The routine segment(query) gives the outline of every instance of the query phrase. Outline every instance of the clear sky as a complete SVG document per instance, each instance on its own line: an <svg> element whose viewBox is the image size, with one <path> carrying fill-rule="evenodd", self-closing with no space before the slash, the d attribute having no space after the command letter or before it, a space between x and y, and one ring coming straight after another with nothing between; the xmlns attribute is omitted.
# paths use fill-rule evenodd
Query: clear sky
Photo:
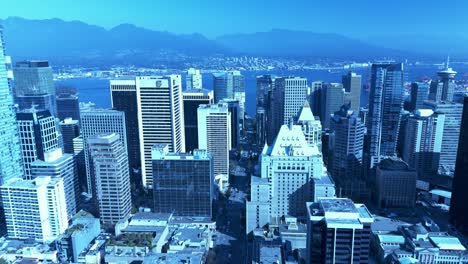
<svg viewBox="0 0 468 264"><path fill-rule="evenodd" d="M468 0L339 0L229 0L62 0L0 0L0 18L11 16L18 16L30 19L59 18L65 20L80 20L84 22L109 28L122 23L129 23L151 29L170 31L176 33L201 33L209 37L214 37L225 34L265 31L275 28L338 33L353 37L388 34L455 35L468 36Z"/></svg>

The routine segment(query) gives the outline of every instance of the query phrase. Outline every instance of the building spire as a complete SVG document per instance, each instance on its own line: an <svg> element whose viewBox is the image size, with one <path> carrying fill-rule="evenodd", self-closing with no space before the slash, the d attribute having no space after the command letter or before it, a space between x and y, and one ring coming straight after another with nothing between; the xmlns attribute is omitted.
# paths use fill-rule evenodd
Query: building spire
<svg viewBox="0 0 468 264"><path fill-rule="evenodd" d="M447 54L446 66L447 70L449 68L450 58L449 54L448 56Z"/></svg>

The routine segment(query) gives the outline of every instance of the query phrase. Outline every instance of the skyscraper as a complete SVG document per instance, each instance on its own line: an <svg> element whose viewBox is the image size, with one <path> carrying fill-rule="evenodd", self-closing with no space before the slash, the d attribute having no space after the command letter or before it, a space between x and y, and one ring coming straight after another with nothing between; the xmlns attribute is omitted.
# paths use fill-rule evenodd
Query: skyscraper
<svg viewBox="0 0 468 264"><path fill-rule="evenodd" d="M89 150L92 161L92 167L94 171L96 191L96 197L99 207L100 218L103 223L112 225L128 216L131 212L130 176L129 173L128 158L126 148L120 139L118 134L114 133L105 133L96 135L88 139Z"/></svg>
<svg viewBox="0 0 468 264"><path fill-rule="evenodd" d="M110 89L113 109L124 112L125 114L126 135L127 141L127 149L130 167L134 169L137 169L141 167L141 160L138 115L138 108L136 88L136 80L110 80ZM139 183L141 179L132 179Z"/></svg>
<svg viewBox="0 0 468 264"><path fill-rule="evenodd" d="M184 118L185 128L185 151L188 153L198 148L198 125L197 110L200 105L205 104L214 104L214 97L213 92L205 89L193 89L191 90L187 90L183 92Z"/></svg>
<svg viewBox="0 0 468 264"><path fill-rule="evenodd" d="M433 101L425 101L424 108L431 109L435 112L445 115L445 119L442 139L440 156L438 170L438 174L453 177L457 155L457 153L463 108L463 104L446 101L435 102Z"/></svg>
<svg viewBox="0 0 468 264"><path fill-rule="evenodd" d="M334 184L327 173L323 163L322 154L316 145L308 145L301 126L289 124L291 125L283 125L272 146L265 145L260 157L261 163L261 178L253 176L251 183L251 200L247 202L246 209L247 233L257 228L260 228L269 223L279 223L280 218L284 216L305 217L306 213L305 203L308 201L317 201L319 198L335 196L335 189Z"/></svg>
<svg viewBox="0 0 468 264"><path fill-rule="evenodd" d="M371 81L371 87L369 99L369 115L368 130L369 140L368 163L372 168L376 162L380 162L382 156L391 156L395 155L398 135L401 118L401 112L403 105L403 97L404 91L403 87L404 81L404 69L402 63L393 64L391 63L372 64Z"/></svg>
<svg viewBox="0 0 468 264"><path fill-rule="evenodd" d="M11 179L7 181L0 187L1 189L7 227L8 237L14 239L32 239L44 242L52 242L62 233L67 229L68 223L65 194L64 189L64 183L62 178L53 178L49 176L45 177L41 176L31 180L25 180L18 178Z"/></svg>
<svg viewBox="0 0 468 264"><path fill-rule="evenodd" d="M352 200L344 198L335 198L333 199L325 199L315 202L308 202L306 206L308 215L307 218L307 243L306 247L307 253L307 263L357 263L364 264L369 263L369 258L371 234L371 225L374 221L373 217L364 204L354 204Z"/></svg>
<svg viewBox="0 0 468 264"><path fill-rule="evenodd" d="M361 75L359 75L353 72L349 72L348 74L342 76L342 83L345 90L345 92L349 94L349 98L350 110L351 110L357 114L358 113L359 113L360 106L361 86Z"/></svg>
<svg viewBox="0 0 468 264"><path fill-rule="evenodd" d="M79 194L78 181L78 176L74 158L72 154L63 154L61 149L58 148L45 154L43 160L37 160L31 163L31 173L33 178L44 176L50 176L53 178L63 178L68 220L77 213L77 202Z"/></svg>
<svg viewBox="0 0 468 264"><path fill-rule="evenodd" d="M442 143L445 119L445 115L436 113L429 109L420 109L415 111L415 114L409 117L407 123L406 127L404 144L402 156L404 161L408 164L410 168L417 170L421 179L437 175Z"/></svg>
<svg viewBox="0 0 468 264"><path fill-rule="evenodd" d="M73 139L79 136L80 135L79 122L78 120L73 120L70 118L65 118L64 120L59 123L61 134L62 132L63 142L63 152L66 153L73 154L74 152L74 146Z"/></svg>
<svg viewBox="0 0 468 264"><path fill-rule="evenodd" d="M57 129L55 117L52 116L48 110L42 110L38 111L33 109L30 111L17 112L17 119L19 135L21 140L21 147L24 169L24 179L31 179L31 163L39 159L44 160L44 154L59 147L59 133Z"/></svg>
<svg viewBox="0 0 468 264"><path fill-rule="evenodd" d="M274 105L274 95L276 76L270 75L263 75L257 76L256 87L256 107L257 143L257 147L262 148L264 143L272 144L273 140L276 135L271 123L274 118L272 108Z"/></svg>
<svg viewBox="0 0 468 264"><path fill-rule="evenodd" d="M323 88L324 90L325 102L322 102L324 108L323 112L323 116L321 116L322 125L324 129L329 129L330 125L330 120L332 116L335 112L340 110L341 106L345 103L344 100L344 92L343 85L338 83L331 83L329 84L325 84Z"/></svg>
<svg viewBox="0 0 468 264"><path fill-rule="evenodd" d="M154 212L165 213L172 213L177 216L205 217L212 218L212 206L214 190L214 181L212 155L205 150L194 150L193 154L183 153L170 153L167 145L155 145L152 150L153 170L153 182Z"/></svg>
<svg viewBox="0 0 468 264"><path fill-rule="evenodd" d="M322 131L322 126L320 121L315 117L307 100L306 100L304 104L297 117L297 124L301 126L307 142L310 145L317 145L317 146L321 152L322 146L322 137L321 139Z"/></svg>
<svg viewBox="0 0 468 264"><path fill-rule="evenodd" d="M311 108L312 112L317 116L322 117L323 115L324 105L325 95L323 90L324 90L325 83L322 81L315 81L311 83L311 89L309 97L309 101Z"/></svg>
<svg viewBox="0 0 468 264"><path fill-rule="evenodd" d="M268 126L267 122L268 118L267 111L264 107L257 107L256 110L256 143L258 148L261 148L267 141L267 130Z"/></svg>
<svg viewBox="0 0 468 264"><path fill-rule="evenodd" d="M454 81L455 75L457 74L449 65L449 57L447 60L445 67L441 70L437 72L438 77L439 75L440 80L432 82L430 89L430 99L437 102L442 101L452 101L453 99L454 92L456 85Z"/></svg>
<svg viewBox="0 0 468 264"><path fill-rule="evenodd" d="M119 139L127 150L127 146L125 113L120 111L105 109L89 109L91 110L81 111L81 118L82 122L81 129L81 137L83 141L84 156L85 158L86 170L87 192L92 195L94 194L93 185L94 187L93 178L93 172L94 172L90 166L91 158L88 146L88 139L96 135L106 133L115 133L119 135ZM77 148L75 151L79 151Z"/></svg>
<svg viewBox="0 0 468 264"><path fill-rule="evenodd" d="M241 119L240 117L241 115L241 111L242 111L240 107L239 101L234 99L224 99L220 101L219 102L219 103L224 104L226 104L231 117L230 121L231 123L231 149L235 149L239 145L240 141Z"/></svg>
<svg viewBox="0 0 468 264"><path fill-rule="evenodd" d="M332 176L336 183L336 187L341 197L347 197L357 201L364 201L369 198L366 183L363 177L363 152L365 127L360 118L351 110L344 106L332 116L330 126L330 137L329 141L330 155L328 163L328 167Z"/></svg>
<svg viewBox="0 0 468 264"><path fill-rule="evenodd" d="M226 72L213 73L213 86L215 103L217 103L223 99L233 99L239 101L240 113L239 117L243 124L245 109L245 83L244 76L238 71L226 71Z"/></svg>
<svg viewBox="0 0 468 264"><path fill-rule="evenodd" d="M17 128L16 115L13 106L13 97L10 90L5 64L5 47L3 41L3 29L0 25L0 158L0 185L2 185L6 180L14 178L22 178L23 176L22 154L19 136Z"/></svg>
<svg viewBox="0 0 468 264"><path fill-rule="evenodd" d="M71 118L74 120L80 120L80 112L78 95L77 94L67 93L59 93L61 94L57 94L56 98L57 116L61 121L67 118Z"/></svg>
<svg viewBox="0 0 468 264"><path fill-rule="evenodd" d="M429 91L429 84L427 83L417 82L413 82L411 85L411 99L410 103L411 109L409 110L413 111L424 108L423 107L424 101L428 99Z"/></svg>
<svg viewBox="0 0 468 264"><path fill-rule="evenodd" d="M460 230L466 234L468 234L468 190L468 149L468 97L464 97L463 118L460 130L460 134L455 172L453 183L452 197L450 207L450 216L451 220Z"/></svg>
<svg viewBox="0 0 468 264"><path fill-rule="evenodd" d="M14 86L15 97L21 107L20 110L31 108L31 101L38 105L37 108L43 110L49 110L53 116L57 116L57 110L55 100L55 89L53 81L53 72L48 61L21 61L16 63L14 70L15 88Z"/></svg>
<svg viewBox="0 0 468 264"><path fill-rule="evenodd" d="M206 150L213 156L213 168L215 177L222 174L224 178L229 176L229 151L231 148L231 113L229 112L227 104L219 103L221 104L207 105L200 105L198 109L198 134L199 144L198 148L201 150Z"/></svg>
<svg viewBox="0 0 468 264"><path fill-rule="evenodd" d="M202 76L200 70L192 68L190 68L189 70L188 68L186 79L186 90L198 89L202 89L203 85L202 84Z"/></svg>
<svg viewBox="0 0 468 264"><path fill-rule="evenodd" d="M167 76L149 76L136 78L136 85L138 108L138 112L140 140L141 163L142 184L147 188L152 188L152 170L151 149L156 144L168 144L171 152L185 152L185 145L184 116L181 75L169 75Z"/></svg>

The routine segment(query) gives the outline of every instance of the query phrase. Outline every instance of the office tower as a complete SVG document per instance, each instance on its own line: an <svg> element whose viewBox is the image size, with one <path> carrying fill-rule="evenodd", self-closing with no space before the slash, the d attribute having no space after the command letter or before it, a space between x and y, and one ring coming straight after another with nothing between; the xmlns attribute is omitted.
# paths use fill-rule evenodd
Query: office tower
<svg viewBox="0 0 468 264"><path fill-rule="evenodd" d="M5 63L5 47L3 41L3 29L0 25L0 158L0 185L2 185L6 180L14 178L22 178L23 176L22 154L19 136L17 128L16 115L13 106L13 97L10 90Z"/></svg>
<svg viewBox="0 0 468 264"><path fill-rule="evenodd" d="M48 110L42 110L38 111L33 109L30 111L17 112L17 120L19 135L21 142L21 147L24 170L24 179L31 179L31 171L30 164L38 159L44 160L44 153L59 148L59 133L58 133L55 119Z"/></svg>
<svg viewBox="0 0 468 264"><path fill-rule="evenodd" d="M276 77L271 75L262 75L256 77L256 106L259 107L267 107L269 104L270 97L275 85L275 81Z"/></svg>
<svg viewBox="0 0 468 264"><path fill-rule="evenodd" d="M335 198L333 199L323 199L317 202L308 202L306 206L308 214L307 221L307 241L306 245L307 255L307 263L357 263L364 264L369 263L369 258L371 234L371 225L374 221L373 217L364 204L354 204L352 200L344 198Z"/></svg>
<svg viewBox="0 0 468 264"><path fill-rule="evenodd" d="M429 91L429 83L415 82L411 84L411 93L410 110L413 111L424 108L423 107L424 101L428 99Z"/></svg>
<svg viewBox="0 0 468 264"><path fill-rule="evenodd" d="M93 189L94 183L92 179L93 177L93 171L90 165L91 159L88 146L88 139L98 134L109 133L115 133L119 135L119 139L127 150L126 125L125 112L107 109L92 109L81 112L81 135L84 145L83 145L86 168L86 178L87 186L86 186L88 194L93 195L95 190Z"/></svg>
<svg viewBox="0 0 468 264"><path fill-rule="evenodd" d="M152 150L153 172L153 188L154 212L161 213L172 213L176 216L205 217L212 218L212 206L214 190L214 180L212 156L205 150L200 150L194 149L193 154L185 153L177 153L169 152L168 145L155 145Z"/></svg>
<svg viewBox="0 0 468 264"><path fill-rule="evenodd" d="M436 73L441 78L437 81L432 81L430 88L430 97L429 95L430 100L438 102L441 101L453 101L454 92L456 85L454 81L455 75L457 74L449 65L449 57L447 60L445 67L441 70Z"/></svg>
<svg viewBox="0 0 468 264"><path fill-rule="evenodd" d="M80 115L79 100L77 94L65 93L59 93L61 94L57 94L56 99L57 113L57 117L61 120L63 120L67 118L71 118L74 120L80 120Z"/></svg>
<svg viewBox="0 0 468 264"><path fill-rule="evenodd" d="M239 145L240 141L241 119L240 117L242 109L241 111L240 105L238 100L230 99L224 99L220 101L219 102L219 103L224 104L226 104L231 117L231 149L235 149Z"/></svg>
<svg viewBox="0 0 468 264"><path fill-rule="evenodd" d="M321 116L322 124L324 129L329 129L331 116L343 106L344 102L344 90L342 84L334 83L325 84L323 89L325 90L323 92L325 97L325 101L321 103L324 105L323 116Z"/></svg>
<svg viewBox="0 0 468 264"><path fill-rule="evenodd" d="M335 112L332 116L330 126L330 132L329 143L330 155L328 165L332 176L336 183L336 187L340 197L347 197L357 201L365 201L368 197L366 183L363 177L363 152L365 127L361 120L352 110L348 110L348 106L343 106L340 111Z"/></svg>
<svg viewBox="0 0 468 264"><path fill-rule="evenodd" d="M78 182L78 176L74 158L72 154L63 154L61 149L59 148L45 153L43 160L37 160L31 163L31 170L32 178L35 178L43 176L50 176L53 178L63 178L68 220L74 215L75 215L77 210L77 199L79 195Z"/></svg>
<svg viewBox="0 0 468 264"><path fill-rule="evenodd" d="M274 136L269 134L269 126L268 121L272 119L271 113L271 109L273 97L273 89L274 91L276 77L271 75L262 75L256 77L256 133L257 145L260 149L266 141L269 144L271 144Z"/></svg>
<svg viewBox="0 0 468 264"><path fill-rule="evenodd" d="M424 178L436 176L440 157L445 119L445 115L436 113L429 109L417 109L414 114L408 118L406 126L405 137L402 156L404 161L408 164L410 168L417 170L420 178Z"/></svg>
<svg viewBox="0 0 468 264"><path fill-rule="evenodd" d="M247 202L246 209L247 233L257 228L260 228L269 223L279 223L280 218L284 216L306 217L305 203L309 201L316 201L321 198L326 197L335 197L335 192L334 183L329 177L323 164L322 154L316 145L309 145L300 126L291 124L282 126L272 146L265 145L260 157L261 163L261 178L257 177L252 177L251 186L251 200Z"/></svg>
<svg viewBox="0 0 468 264"><path fill-rule="evenodd" d="M49 110L53 116L57 116L57 110L55 100L55 89L53 79L53 72L48 61L18 61L14 68L14 75L15 85L14 89L15 93L15 98L20 106L20 110L31 108L31 103L38 104L37 108L43 110Z"/></svg>
<svg viewBox="0 0 468 264"><path fill-rule="evenodd" d="M405 162L398 158L385 158L377 165L376 172L376 204L380 207L384 208L395 207L414 207L416 195L416 188L417 172L414 170L409 168Z"/></svg>
<svg viewBox="0 0 468 264"><path fill-rule="evenodd" d="M392 64L390 63L372 64L371 81L371 87L369 99L368 129L367 129L369 137L368 166L373 167L376 162L380 162L382 156L391 156L395 155L397 141L401 118L401 111L403 106L404 82L404 71L402 63Z"/></svg>
<svg viewBox="0 0 468 264"><path fill-rule="evenodd" d="M1 187L2 196L8 235L9 239L31 239L48 243L52 242L62 233L68 228L68 222L63 179L42 176L31 180L25 180L18 178L11 179L5 182Z"/></svg>
<svg viewBox="0 0 468 264"><path fill-rule="evenodd" d="M217 103L223 99L233 99L239 101L240 113L240 119L243 125L245 109L245 80L243 75L238 71L226 71L226 72L213 73L213 86L215 103Z"/></svg>
<svg viewBox="0 0 468 264"><path fill-rule="evenodd" d="M445 101L438 102L430 101L426 101L424 104L424 108L431 109L435 112L445 115L445 119L442 139L441 150L438 169L438 174L453 177L455 167L459 138L463 108L463 104Z"/></svg>
<svg viewBox="0 0 468 264"><path fill-rule="evenodd" d="M185 127L185 151L188 153L198 148L198 125L197 110L200 105L205 104L214 104L214 95L213 91L205 90L207 89L197 89L187 90L183 92L184 119Z"/></svg>
<svg viewBox="0 0 468 264"><path fill-rule="evenodd" d="M202 77L201 73L199 69L190 68L189 70L188 68L186 79L186 90L198 89L202 89L203 85L202 84Z"/></svg>
<svg viewBox="0 0 468 264"><path fill-rule="evenodd" d="M463 119L461 124L457 157L455 172L453 183L452 197L450 207L450 219L463 233L468 234L468 191L468 150L468 97L464 97Z"/></svg>
<svg viewBox="0 0 468 264"><path fill-rule="evenodd" d="M59 123L61 134L62 132L63 144L63 152L66 153L73 154L74 152L74 148L73 139L79 136L80 135L79 122L78 120L74 120L71 118L65 118L64 120Z"/></svg>
<svg viewBox="0 0 468 264"><path fill-rule="evenodd" d="M75 159L78 176L78 183L79 191L80 195L83 192L88 192L88 180L87 175L86 164L84 148L84 141L82 137L83 136L79 136L73 139L74 160Z"/></svg>
<svg viewBox="0 0 468 264"><path fill-rule="evenodd" d="M309 98L309 104L310 102L312 112L317 116L322 117L323 115L323 110L325 97L324 90L325 83L321 81L315 81L311 83L311 86Z"/></svg>
<svg viewBox="0 0 468 264"><path fill-rule="evenodd" d="M88 139L89 149L92 162L92 168L94 172L96 191L96 200L98 201L100 218L103 223L113 225L128 216L131 212L130 175L129 176L128 158L125 145L122 142L119 135L115 133L105 133L96 135Z"/></svg>
<svg viewBox="0 0 468 264"><path fill-rule="evenodd" d="M136 80L110 80L110 86L112 105L113 109L124 112L125 114L126 135L127 141L127 149L129 160L130 168L135 169L141 168L141 160L138 115L138 106L136 88ZM132 179L139 183L141 179Z"/></svg>
<svg viewBox="0 0 468 264"><path fill-rule="evenodd" d="M297 124L301 126L303 132L307 142L310 145L317 145L317 146L321 152L322 146L322 141L321 137L322 133L322 129L321 122L314 116L312 112L308 101L306 100L303 106L298 115L296 120Z"/></svg>
<svg viewBox="0 0 468 264"><path fill-rule="evenodd" d="M267 121L267 112L265 108L263 107L257 107L256 110L256 143L258 148L261 148L267 141L267 130L268 126Z"/></svg>
<svg viewBox="0 0 468 264"><path fill-rule="evenodd" d="M209 105L200 105L198 109L198 134L199 144L198 148L201 150L207 150L212 155L213 161L214 176L222 175L225 177L229 177L229 152L231 145L231 114L228 109L228 105L224 103Z"/></svg>
<svg viewBox="0 0 468 264"><path fill-rule="evenodd" d="M349 72L348 74L342 76L342 83L346 93L349 93L349 98L350 110L351 110L356 113L359 113L360 106L361 86L361 75L359 75L353 72Z"/></svg>
<svg viewBox="0 0 468 264"><path fill-rule="evenodd" d="M185 138L183 105L181 75L169 75L167 76L149 76L136 78L136 85L138 109L139 130L140 136L141 168L142 180L143 186L152 189L152 172L151 149L156 144L168 144L171 152L185 152Z"/></svg>

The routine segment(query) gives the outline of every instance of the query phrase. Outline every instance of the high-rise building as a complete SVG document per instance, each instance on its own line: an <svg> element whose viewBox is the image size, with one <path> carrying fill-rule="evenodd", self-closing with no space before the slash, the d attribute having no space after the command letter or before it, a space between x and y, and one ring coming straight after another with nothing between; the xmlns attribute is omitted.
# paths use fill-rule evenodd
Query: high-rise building
<svg viewBox="0 0 468 264"><path fill-rule="evenodd" d="M188 69L186 77L186 90L198 89L202 89L203 85L202 84L202 77L201 73L199 69L189 68L191 69Z"/></svg>
<svg viewBox="0 0 468 264"><path fill-rule="evenodd" d="M413 111L424 108L423 107L424 101L428 99L429 91L429 83L415 82L411 84L411 93L410 110Z"/></svg>
<svg viewBox="0 0 468 264"><path fill-rule="evenodd" d="M49 110L53 116L57 116L57 110L55 100L55 89L53 79L53 71L48 61L19 61L14 68L14 75L15 85L14 89L15 93L15 97L21 107L20 110L31 108L31 104L27 102L33 102L38 105L37 108L43 110Z"/></svg>
<svg viewBox="0 0 468 264"><path fill-rule="evenodd" d="M432 101L425 101L424 108L431 109L435 112L445 115L445 120L444 124L441 149L438 170L439 175L445 175L453 178L455 166L458 146L460 129L463 109L463 104L456 103L447 101L436 102Z"/></svg>
<svg viewBox="0 0 468 264"><path fill-rule="evenodd" d="M125 114L126 135L127 141L127 149L130 167L134 169L141 168L141 160L138 115L138 106L136 88L136 80L110 80L110 89L113 109L124 112ZM133 179L134 181L138 182L142 179Z"/></svg>
<svg viewBox="0 0 468 264"><path fill-rule="evenodd" d="M372 64L370 97L369 98L368 131L369 138L368 165L372 167L381 160L382 156L394 156L395 154L401 118L401 111L403 106L404 84L404 68L402 63L393 64L391 63Z"/></svg>
<svg viewBox="0 0 468 264"><path fill-rule="evenodd" d="M33 109L30 111L17 112L17 119L19 135L21 140L21 148L23 160L24 172L24 179L31 179L31 163L39 159L44 160L44 154L59 147L59 133L56 124L56 120L47 109L38 111Z"/></svg>
<svg viewBox="0 0 468 264"><path fill-rule="evenodd" d="M445 67L441 70L437 72L438 77L439 75L440 80L431 82L430 91L430 97L429 95L430 100L438 102L441 101L453 101L454 92L456 85L454 81L455 75L457 74L449 65L449 57L447 60Z"/></svg>
<svg viewBox="0 0 468 264"><path fill-rule="evenodd" d="M267 144L267 130L268 126L267 122L268 118L267 111L264 107L257 107L256 110L256 143L258 148L261 148L266 142Z"/></svg>
<svg viewBox="0 0 468 264"><path fill-rule="evenodd" d="M445 115L436 113L429 109L417 109L413 115L409 117L406 126L405 137L402 156L404 161L408 164L410 168L417 170L420 178L426 178L435 176L437 174L442 143L445 119Z"/></svg>
<svg viewBox="0 0 468 264"><path fill-rule="evenodd" d="M177 153L169 152L168 145L155 145L152 150L153 170L153 182L154 212L163 213L172 213L177 216L204 217L212 218L212 206L214 190L214 180L212 156L205 150L200 150L194 149L193 154L183 153Z"/></svg>
<svg viewBox="0 0 468 264"><path fill-rule="evenodd" d="M332 116L330 125L329 150L330 155L328 163L331 174L336 183L337 192L340 194L340 197L347 197L357 201L364 201L369 198L366 183L363 176L363 154L365 127L360 118L351 110L344 106Z"/></svg>
<svg viewBox="0 0 468 264"><path fill-rule="evenodd" d="M118 134L114 133L101 134L88 138L89 150L92 161L92 168L94 172L96 191L96 197L99 207L100 218L103 223L112 225L128 216L131 212L131 206L130 179L127 153L126 148L120 139Z"/></svg>
<svg viewBox="0 0 468 264"><path fill-rule="evenodd" d="M385 158L376 166L376 204L380 207L386 208L393 207L414 207L416 195L416 186L417 172L414 170L409 168L405 162L398 158Z"/></svg>
<svg viewBox="0 0 468 264"><path fill-rule="evenodd" d="M61 121L67 118L71 118L74 120L80 120L80 116L79 99L77 94L65 93L64 93L57 94L56 99L57 112L57 116Z"/></svg>
<svg viewBox="0 0 468 264"><path fill-rule="evenodd" d="M349 72L348 74L342 76L342 83L345 90L345 92L349 94L349 98L350 110L351 110L356 113L359 113L360 106L361 86L361 75L359 75L353 72Z"/></svg>
<svg viewBox="0 0 468 264"><path fill-rule="evenodd" d="M324 102L325 98L324 89L325 83L322 81L315 81L311 83L311 88L309 98L309 104L310 102L312 112L317 116L322 117L323 115Z"/></svg>
<svg viewBox="0 0 468 264"><path fill-rule="evenodd" d="M314 116L308 101L306 100L303 106L298 115L296 120L297 124L301 126L307 142L310 145L317 145L317 146L321 152L322 146L322 137L321 139L322 131L322 126L320 120Z"/></svg>
<svg viewBox="0 0 468 264"><path fill-rule="evenodd" d="M73 154L74 152L74 148L73 139L79 136L80 135L79 122L78 120L74 120L70 118L65 118L64 120L59 123L61 134L62 132L63 144L63 152L66 153Z"/></svg>
<svg viewBox="0 0 468 264"><path fill-rule="evenodd" d="M79 136L73 139L73 143L74 157L76 164L78 176L78 181L79 193L86 192L90 192L91 190L88 191L88 182L86 166L85 154L84 147L85 144L83 139L82 136Z"/></svg>
<svg viewBox="0 0 468 264"><path fill-rule="evenodd" d="M6 67L5 66L5 47L3 41L3 29L0 25L0 158L0 185L2 185L6 180L14 178L22 178L23 174L22 155L20 141L17 127L16 116L14 109L13 97L10 90Z"/></svg>
<svg viewBox="0 0 468 264"><path fill-rule="evenodd" d="M274 119L273 116L274 112L271 110L274 105L274 93L276 76L270 75L263 75L257 76L256 87L256 106L257 144L257 148L262 148L264 143L272 144L273 140L276 135L276 132L274 132L270 122Z"/></svg>
<svg viewBox="0 0 468 264"><path fill-rule="evenodd" d="M81 135L84 145L83 145L86 168L86 174L87 190L88 194L93 195L95 190L93 188L94 184L93 177L93 172L94 172L90 166L91 158L88 146L88 139L96 135L106 133L115 133L119 135L119 139L127 150L126 125L125 112L107 109L89 109L81 112ZM79 151L79 149L75 149L75 152Z"/></svg>
<svg viewBox="0 0 468 264"><path fill-rule="evenodd" d="M215 103L217 103L221 100L226 99L233 99L239 101L240 113L240 119L243 125L245 109L245 80L243 75L238 71L226 71L226 72L213 73L213 86Z"/></svg>
<svg viewBox="0 0 468 264"><path fill-rule="evenodd" d="M238 100L230 99L224 99L220 101L219 102L219 103L224 104L226 104L231 117L231 149L235 149L239 145L240 141L241 119L240 117L242 109L241 111L240 105Z"/></svg>
<svg viewBox="0 0 468 264"><path fill-rule="evenodd" d="M185 152L185 145L184 116L181 75L169 75L167 76L155 76L137 77L136 81L140 142L142 184L147 188L152 188L152 170L151 149L156 144L168 144L171 152Z"/></svg>
<svg viewBox="0 0 468 264"><path fill-rule="evenodd" d="M325 101L321 103L324 105L323 116L321 116L322 125L324 129L329 129L330 125L330 120L332 116L335 112L340 110L344 103L344 92L343 85L338 83L331 83L329 84L325 84L323 88L324 89L323 93L325 97Z"/></svg>
<svg viewBox="0 0 468 264"><path fill-rule="evenodd" d="M261 163L261 178L257 177L252 177L251 192L251 200L247 202L246 208L247 232L250 232L256 228L260 228L269 223L279 223L280 218L284 216L306 217L305 203L309 201L316 201L324 197L335 197L335 191L334 183L328 175L323 163L322 154L316 145L308 145L301 126L289 124L291 125L283 125L272 146L265 145L260 157Z"/></svg>
<svg viewBox="0 0 468 264"><path fill-rule="evenodd" d="M207 105L200 105L198 109L198 135L199 143L198 148L201 150L207 150L212 155L213 161L214 176L223 175L228 178L229 172L229 151L231 148L231 114L229 111L227 104L219 103L221 104Z"/></svg>
<svg viewBox="0 0 468 264"><path fill-rule="evenodd" d="M44 160L37 160L31 163L31 173L33 178L44 176L50 176L54 178L62 178L64 182L64 187L68 220L77 213L77 199L79 195L78 180L78 176L74 158L72 154L63 154L61 149L59 148L45 153Z"/></svg>
<svg viewBox="0 0 468 264"><path fill-rule="evenodd" d="M308 202L306 206L308 214L307 219L307 241L306 245L307 255L307 263L357 263L364 264L369 263L369 258L371 234L371 226L374 221L373 217L364 204L354 204L352 200L344 198L335 198L333 199L322 199L316 202Z"/></svg>
<svg viewBox="0 0 468 264"><path fill-rule="evenodd" d="M452 197L450 207L450 217L452 222L461 230L466 234L468 234L468 185L468 110L468 97L464 97L463 119L460 130L459 142L457 155L457 159L453 184Z"/></svg>
<svg viewBox="0 0 468 264"><path fill-rule="evenodd" d="M214 104L214 98L213 91L205 90L207 89L197 89L187 90L183 92L184 119L185 127L185 151L188 153L198 148L198 123L197 110L200 105L205 104Z"/></svg>
<svg viewBox="0 0 468 264"><path fill-rule="evenodd" d="M25 180L18 178L11 179L5 182L1 187L2 196L7 228L8 237L14 239L32 239L44 242L52 242L62 233L68 228L68 222L64 186L64 182L62 178L55 178L42 176L31 180Z"/></svg>

